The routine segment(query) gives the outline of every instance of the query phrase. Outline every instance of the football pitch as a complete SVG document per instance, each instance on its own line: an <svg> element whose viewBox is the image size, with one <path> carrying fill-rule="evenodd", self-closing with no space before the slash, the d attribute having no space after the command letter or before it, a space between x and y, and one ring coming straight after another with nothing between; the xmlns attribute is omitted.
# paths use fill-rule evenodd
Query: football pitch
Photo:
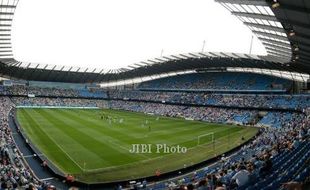
<svg viewBox="0 0 310 190"><path fill-rule="evenodd" d="M57 167L66 174L72 174L79 180L87 183L110 182L140 178L155 175L155 172L163 173L180 169L211 158L215 156L223 153L237 146L253 136L258 132L256 128L218 124L214 124L197 121L190 121L180 118L174 118L162 117L133 112L114 110L63 109L26 109L24 108L17 111L17 118L19 123L32 143ZM139 153L131 153L134 144L150 144L152 150L147 153L141 153L141 148ZM158 146L174 147L178 146L187 148L186 153L170 153L161 148L158 152Z"/></svg>

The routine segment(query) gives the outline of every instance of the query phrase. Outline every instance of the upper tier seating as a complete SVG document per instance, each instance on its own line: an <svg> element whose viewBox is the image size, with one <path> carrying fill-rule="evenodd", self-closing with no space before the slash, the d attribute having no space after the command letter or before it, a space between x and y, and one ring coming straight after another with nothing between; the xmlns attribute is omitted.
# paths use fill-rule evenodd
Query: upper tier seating
<svg viewBox="0 0 310 190"><path fill-rule="evenodd" d="M198 92L174 92L152 91L137 91L115 90L109 92L110 98L115 99L125 99L136 100L153 101L171 103L195 104L202 105L230 106L241 107L279 108L286 109L298 109L300 110L305 108L310 107L310 95L264 95L242 94L213 94Z"/></svg>
<svg viewBox="0 0 310 190"><path fill-rule="evenodd" d="M216 89L217 90L286 90L290 88L292 84L292 82L288 80L276 77L264 75L248 73L222 72L220 73L199 73L180 75L155 80L141 83L138 87L140 89L191 89L212 90Z"/></svg>

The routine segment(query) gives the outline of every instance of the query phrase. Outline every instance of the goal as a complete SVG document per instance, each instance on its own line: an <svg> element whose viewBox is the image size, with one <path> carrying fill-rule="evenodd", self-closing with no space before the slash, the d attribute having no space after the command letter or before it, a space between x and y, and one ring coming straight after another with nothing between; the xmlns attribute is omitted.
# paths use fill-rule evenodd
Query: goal
<svg viewBox="0 0 310 190"><path fill-rule="evenodd" d="M204 135L199 135L197 138L197 145L201 145L213 143L213 145L215 141L214 137L214 133L212 132L213 133L202 134Z"/></svg>

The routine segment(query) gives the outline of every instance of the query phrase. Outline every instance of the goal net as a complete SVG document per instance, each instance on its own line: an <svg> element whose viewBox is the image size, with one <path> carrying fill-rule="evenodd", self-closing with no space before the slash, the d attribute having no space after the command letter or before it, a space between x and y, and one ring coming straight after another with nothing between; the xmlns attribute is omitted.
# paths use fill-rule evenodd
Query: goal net
<svg viewBox="0 0 310 190"><path fill-rule="evenodd" d="M211 144L215 142L214 135L214 133L206 133L208 134L199 135L197 138L197 145L206 145Z"/></svg>

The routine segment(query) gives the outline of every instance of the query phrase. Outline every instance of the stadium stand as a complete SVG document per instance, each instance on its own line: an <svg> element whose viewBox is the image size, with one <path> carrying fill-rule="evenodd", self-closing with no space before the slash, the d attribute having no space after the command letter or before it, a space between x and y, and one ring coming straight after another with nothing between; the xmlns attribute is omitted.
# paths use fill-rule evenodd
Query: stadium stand
<svg viewBox="0 0 310 190"><path fill-rule="evenodd" d="M52 106L59 107L63 106L68 107L103 107L101 108L107 107L106 104L106 102L100 100L88 99L82 99L70 98L72 99L66 98L36 98L18 97L13 97L12 100L16 105L21 106L27 107L28 106Z"/></svg>
<svg viewBox="0 0 310 190"><path fill-rule="evenodd" d="M2 90L1 92L0 90L0 95L8 95L23 96L27 96L31 95L40 97L74 97L95 98L106 98L107 96L106 92L101 89L97 88L84 88L80 89L64 88L52 88L44 87L46 88L38 87L32 87L24 85L14 85L12 86L1 86Z"/></svg>
<svg viewBox="0 0 310 190"><path fill-rule="evenodd" d="M36 189L40 190L51 189L55 188L51 184L38 180L33 174L23 159L23 155L19 151L13 139L11 129L9 126L9 119L10 111L14 105L8 97L0 97L0 190L15 189L22 189L31 190Z"/></svg>
<svg viewBox="0 0 310 190"><path fill-rule="evenodd" d="M119 91L109 91L109 97L113 99L132 100L138 100L153 101L162 102L179 103L201 105L223 106L250 107L270 108L297 109L302 110L310 105L310 99L308 95L270 95L266 94L262 95L258 94L226 94L214 93L188 92L172 92L150 91L126 91L123 90Z"/></svg>
<svg viewBox="0 0 310 190"><path fill-rule="evenodd" d="M140 89L146 89L150 90L159 89L173 89L186 90L190 89L203 90L254 90L286 90L290 89L292 84L289 80L281 79L276 77L254 74L227 72L229 73L203 73L182 75L171 77L164 78L142 83L137 87Z"/></svg>

